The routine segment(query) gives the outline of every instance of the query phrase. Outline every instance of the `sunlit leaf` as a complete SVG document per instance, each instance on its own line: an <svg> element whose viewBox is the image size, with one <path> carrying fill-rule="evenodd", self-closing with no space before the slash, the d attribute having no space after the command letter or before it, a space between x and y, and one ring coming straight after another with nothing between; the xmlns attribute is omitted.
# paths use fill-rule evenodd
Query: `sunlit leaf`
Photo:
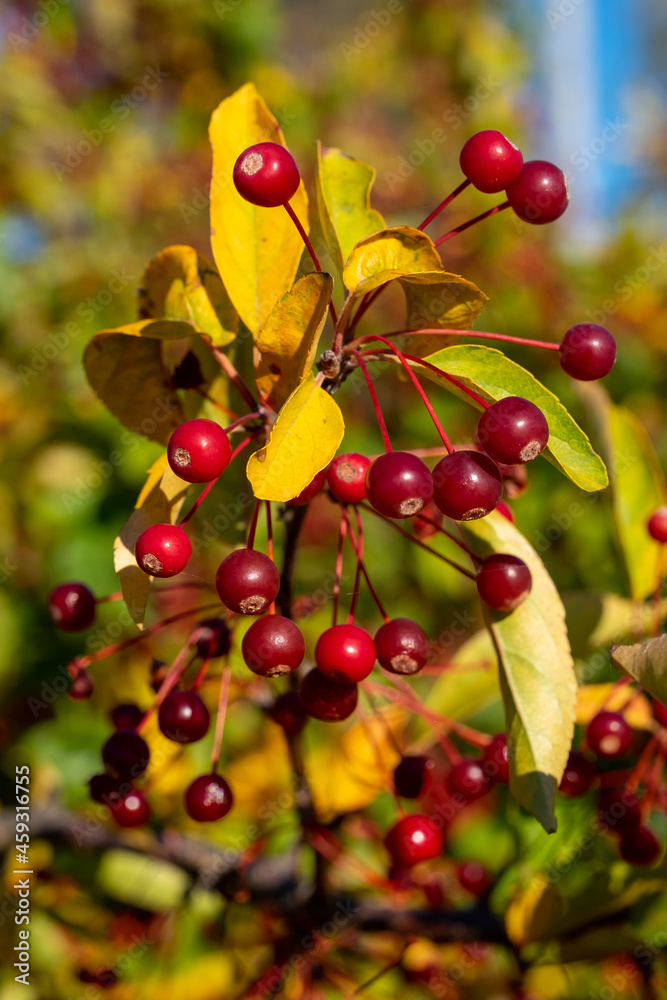
<svg viewBox="0 0 667 1000"><path fill-rule="evenodd" d="M97 872L97 881L100 887L108 896L119 901L151 911L162 912L176 908L182 901L192 878L182 869L163 860L146 856L133 851L120 849L110 849L103 854Z"/></svg>
<svg viewBox="0 0 667 1000"><path fill-rule="evenodd" d="M612 663L620 670L637 681L651 695L663 704L667 704L667 634L634 645L612 647L611 654Z"/></svg>
<svg viewBox="0 0 667 1000"><path fill-rule="evenodd" d="M653 715L649 701L635 690L619 689L612 682L587 685L580 687L578 693L576 722L581 725L587 725L596 714L603 709L610 711L623 711L625 719L632 728L650 730L653 724Z"/></svg>
<svg viewBox="0 0 667 1000"><path fill-rule="evenodd" d="M444 328L465 329L471 327L488 300L487 296L473 283L457 275L439 270L410 276L399 281L406 295L406 313L405 328L411 330L430 328ZM405 352L421 357L432 354L440 349L456 344L457 338L451 335L415 334L402 338L402 348Z"/></svg>
<svg viewBox="0 0 667 1000"><path fill-rule="evenodd" d="M557 888L546 881L536 879L531 882L526 890L517 894L510 904L505 915L505 924L508 935L513 944L520 947L531 941L549 939L554 919L561 911L562 901Z"/></svg>
<svg viewBox="0 0 667 1000"><path fill-rule="evenodd" d="M353 249L344 267L343 278L345 285L357 295L361 295L393 279L427 271L442 271L442 265L432 240L419 230L404 226L383 230L360 241Z"/></svg>

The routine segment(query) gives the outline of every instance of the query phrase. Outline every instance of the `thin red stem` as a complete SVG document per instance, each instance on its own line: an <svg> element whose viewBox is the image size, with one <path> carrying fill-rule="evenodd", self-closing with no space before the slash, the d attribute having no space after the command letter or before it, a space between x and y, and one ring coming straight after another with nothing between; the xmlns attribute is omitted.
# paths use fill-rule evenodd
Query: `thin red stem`
<svg viewBox="0 0 667 1000"><path fill-rule="evenodd" d="M349 624L353 624L355 616L361 580L364 544L363 526L355 507L355 512L357 515L357 533L356 545L353 544L353 549L355 553L357 561L352 595L347 622Z"/></svg>
<svg viewBox="0 0 667 1000"><path fill-rule="evenodd" d="M510 207L509 201L506 201L494 207L453 229L435 241L434 245L437 247L454 236L466 230L477 223Z"/></svg>
<svg viewBox="0 0 667 1000"><path fill-rule="evenodd" d="M376 392L365 362L359 351L354 348L351 352L356 359L361 369L369 390L383 440L386 452L391 452L392 448L387 429Z"/></svg>
<svg viewBox="0 0 667 1000"><path fill-rule="evenodd" d="M644 801L644 807L648 816L655 801L659 787L661 776L665 762L665 749L660 747L653 763L647 784L647 789Z"/></svg>
<svg viewBox="0 0 667 1000"><path fill-rule="evenodd" d="M360 567L365 579L370 593L385 623L391 621L375 590L372 583L363 559L358 556L356 545L356 538L353 530L350 525L350 541L354 551L357 556ZM357 521L358 531L360 531L362 523L360 514L355 504L354 509L355 517Z"/></svg>
<svg viewBox="0 0 667 1000"><path fill-rule="evenodd" d="M262 417L262 412L257 411L241 417L234 420L234 422L226 426L224 429L228 435L237 428L254 419Z"/></svg>
<svg viewBox="0 0 667 1000"><path fill-rule="evenodd" d="M247 549L252 550L254 546L259 513L263 501L259 500L256 500L250 525L248 531L248 535L246 545Z"/></svg>
<svg viewBox="0 0 667 1000"><path fill-rule="evenodd" d="M347 510L347 505L342 505L341 510L341 518L339 528L339 533L335 565L335 577L333 589L332 612L332 625L336 626L338 612L343 564L343 555L344 543L349 527L349 518Z"/></svg>
<svg viewBox="0 0 667 1000"><path fill-rule="evenodd" d="M235 419L237 418L237 414L212 397L204 390L199 386L193 388L201 397L209 402L217 408L227 416Z"/></svg>
<svg viewBox="0 0 667 1000"><path fill-rule="evenodd" d="M253 412L258 409L258 404L249 388L246 385L228 356L221 351L206 337L202 337L202 340L209 350L225 374L236 387L242 397Z"/></svg>
<svg viewBox="0 0 667 1000"><path fill-rule="evenodd" d="M268 499L265 502L266 511L267 533L267 554L271 561L275 563L274 552L274 546L272 520L271 503ZM276 614L276 605L275 600L271 602L268 610L268 614Z"/></svg>
<svg viewBox="0 0 667 1000"><path fill-rule="evenodd" d="M471 182L466 178L450 193L426 218L417 228L422 231L442 212L453 200L469 186Z"/></svg>
<svg viewBox="0 0 667 1000"><path fill-rule="evenodd" d="M204 658L201 664L197 674L191 686L192 689L196 691L201 687L206 677L210 661L210 658Z"/></svg>
<svg viewBox="0 0 667 1000"><path fill-rule="evenodd" d="M491 404L476 393L457 378L431 364L424 359L408 354L402 356L408 361L432 371L457 387L477 403L482 409L488 409ZM383 349L376 351L369 349L369 353L387 355L389 352Z"/></svg>
<svg viewBox="0 0 667 1000"><path fill-rule="evenodd" d="M657 736L652 736L642 752L637 763L632 771L630 778L627 783L627 788L631 791L636 791L650 765L654 752L659 745Z"/></svg>
<svg viewBox="0 0 667 1000"><path fill-rule="evenodd" d="M122 591L117 592L104 596L95 598L95 603L98 604L110 602L115 602L125 599Z"/></svg>
<svg viewBox="0 0 667 1000"><path fill-rule="evenodd" d="M208 483L189 511L181 518L178 523L181 527L188 522L196 512L214 487L220 478L220 476ZM257 435L251 434L233 450L230 459L230 463L253 439Z"/></svg>
<svg viewBox="0 0 667 1000"><path fill-rule="evenodd" d="M422 542L417 538L401 528L391 519L385 517L373 508L369 506L363 505L362 509L366 510L376 516L380 518L387 524L410 541L449 565L471 580L475 580L476 576L442 554Z"/></svg>
<svg viewBox="0 0 667 1000"><path fill-rule="evenodd" d="M442 335L463 336L471 338L491 339L523 345L559 351L561 346L559 343L541 341L484 331L479 331L467 329L443 328L425 328L421 329L394 331L384 334L385 337L390 337L420 335ZM356 340L349 343L355 344Z"/></svg>
<svg viewBox="0 0 667 1000"><path fill-rule="evenodd" d="M212 773L217 773L221 750L228 704L230 683L231 679L231 668L227 664L223 671L219 698L213 747L211 759L211 769Z"/></svg>
<svg viewBox="0 0 667 1000"><path fill-rule="evenodd" d="M288 202L284 206L298 231L311 258L317 272L323 272L318 258L310 240L307 234L290 203ZM330 299L329 304L330 314L335 327L337 323L337 315L332 301Z"/></svg>
<svg viewBox="0 0 667 1000"><path fill-rule="evenodd" d="M137 732L141 732L145 727L153 713L159 708L178 682L181 676L187 669L192 661L191 654L194 643L192 635L175 658L160 686L152 705L148 708L137 726Z"/></svg>

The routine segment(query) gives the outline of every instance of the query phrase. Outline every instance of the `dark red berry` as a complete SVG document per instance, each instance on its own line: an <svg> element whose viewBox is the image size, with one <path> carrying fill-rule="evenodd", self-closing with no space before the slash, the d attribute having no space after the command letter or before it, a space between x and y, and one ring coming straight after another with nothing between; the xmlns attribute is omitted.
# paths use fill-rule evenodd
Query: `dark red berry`
<svg viewBox="0 0 667 1000"><path fill-rule="evenodd" d="M129 703L116 706L111 712L111 719L112 723L116 729L136 729L143 717L144 713L136 704Z"/></svg>
<svg viewBox="0 0 667 1000"><path fill-rule="evenodd" d="M451 794L458 794L468 801L472 801L485 795L492 788L492 781L487 775L481 763L475 759L463 757L460 761L453 765L447 777L447 787Z"/></svg>
<svg viewBox="0 0 667 1000"><path fill-rule="evenodd" d="M150 808L142 793L136 790L132 790L124 797L110 803L111 815L118 825L129 828L142 825L150 819Z"/></svg>
<svg viewBox="0 0 667 1000"><path fill-rule="evenodd" d="M278 615L269 615L255 621L244 635L242 643L242 656L247 666L256 674L268 677L277 677L297 669L305 655L305 641L299 628L293 621Z"/></svg>
<svg viewBox="0 0 667 1000"><path fill-rule="evenodd" d="M278 696L268 712L272 720L282 727L287 735L296 735L302 731L308 719L300 698L296 692L289 691Z"/></svg>
<svg viewBox="0 0 667 1000"><path fill-rule="evenodd" d="M48 599L48 606L51 617L54 623L59 629L69 632L77 632L87 629L95 620L96 606L94 595L86 585L78 582L67 582L56 586L51 592Z"/></svg>
<svg viewBox="0 0 667 1000"><path fill-rule="evenodd" d="M173 431L168 444L167 452L169 465L174 473L180 478L190 483L204 483L217 479L228 466L233 451L225 430L216 422L208 419L196 418L182 424Z"/></svg>
<svg viewBox="0 0 667 1000"><path fill-rule="evenodd" d="M456 520L471 520L485 516L495 509L502 498L503 490L502 477L495 463L486 455L470 450L460 450L447 455L433 469L434 497L436 504L445 515Z"/></svg>
<svg viewBox="0 0 667 1000"><path fill-rule="evenodd" d="M172 577L183 571L191 555L191 543L184 529L178 525L166 524L155 524L146 529L138 538L135 549L135 557L140 568L149 575L161 578Z"/></svg>
<svg viewBox="0 0 667 1000"><path fill-rule="evenodd" d="M139 777L146 769L149 759L149 749L144 739L132 729L116 730L107 740L102 749L102 759L108 772L113 777L125 780Z"/></svg>
<svg viewBox="0 0 667 1000"><path fill-rule="evenodd" d="M532 579L529 568L524 561L513 555L501 553L493 553L484 559L477 571L476 584L479 596L487 606L503 612L509 612L518 607L529 596L532 586Z"/></svg>
<svg viewBox="0 0 667 1000"><path fill-rule="evenodd" d="M111 777L108 773L101 773L92 776L88 783L90 795L91 799L97 803L109 805L113 802L118 800L130 790L129 782Z"/></svg>
<svg viewBox="0 0 667 1000"><path fill-rule="evenodd" d="M483 865L474 861L470 861L459 864L457 872L460 885L473 895L478 897L483 895L488 889L492 883L492 879L491 875Z"/></svg>
<svg viewBox="0 0 667 1000"><path fill-rule="evenodd" d="M358 503L366 499L366 474L371 463L369 457L353 452L337 456L330 464L327 471L327 482L330 490L337 501L344 503Z"/></svg>
<svg viewBox="0 0 667 1000"><path fill-rule="evenodd" d="M89 699L93 693L94 687L93 682L87 670L83 670L75 676L68 692L68 696L75 701L81 701Z"/></svg>
<svg viewBox="0 0 667 1000"><path fill-rule="evenodd" d="M626 862L638 866L651 866L658 860L662 852L661 844L653 832L647 827L640 826L637 828L623 833L619 843L619 849L621 856Z"/></svg>
<svg viewBox="0 0 667 1000"><path fill-rule="evenodd" d="M287 502L292 506L302 506L311 502L322 490L326 482L327 472L326 468L317 473L308 485L295 497Z"/></svg>
<svg viewBox="0 0 667 1000"><path fill-rule="evenodd" d="M195 647L199 656L203 659L211 659L228 654L231 648L231 632L224 618L213 618L200 621L195 629L196 637Z"/></svg>
<svg viewBox="0 0 667 1000"><path fill-rule="evenodd" d="M433 496L433 478L429 469L421 459L407 452L392 451L380 456L371 463L366 474L365 486L368 499L374 508L385 517L400 519L410 517L420 512Z"/></svg>
<svg viewBox="0 0 667 1000"><path fill-rule="evenodd" d="M562 171L552 163L540 160L532 160L524 163L521 171L515 180L507 186L506 195L512 209L522 221L533 224L544 224L552 222L559 218L567 208L569 198L566 180Z"/></svg>
<svg viewBox="0 0 667 1000"><path fill-rule="evenodd" d="M603 378L612 370L616 356L616 343L610 332L605 328L594 323L580 323L567 330L560 347L560 365L566 373L577 380L590 381Z"/></svg>
<svg viewBox="0 0 667 1000"><path fill-rule="evenodd" d="M607 711L601 711L589 722L586 732L587 743L592 752L603 758L613 758L621 756L629 750L633 737L633 731L620 713Z"/></svg>
<svg viewBox="0 0 667 1000"><path fill-rule="evenodd" d="M394 772L394 786L397 794L403 797L412 799L417 798L425 791L430 782L435 765L433 759L423 756L405 756L397 766Z"/></svg>
<svg viewBox="0 0 667 1000"><path fill-rule="evenodd" d="M418 814L404 816L389 830L384 839L384 843L396 867L407 869L420 862L432 859L440 855L444 848L444 839L437 819Z"/></svg>
<svg viewBox="0 0 667 1000"><path fill-rule="evenodd" d="M657 722L662 726L667 727L667 706L657 701L653 701L652 706L654 716Z"/></svg>
<svg viewBox="0 0 667 1000"><path fill-rule="evenodd" d="M299 170L291 154L281 145L271 142L260 142L246 149L238 158L233 169L233 178L236 189L243 199L251 203L263 207L276 207L284 205L291 200L299 187L300 179Z"/></svg>
<svg viewBox="0 0 667 1000"><path fill-rule="evenodd" d="M604 789L598 798L597 810L599 822L602 827L613 832L621 833L638 828L641 824L642 814L640 803L634 793L625 788Z"/></svg>
<svg viewBox="0 0 667 1000"><path fill-rule="evenodd" d="M117 983L117 977L115 972L110 969L103 969L94 973L82 968L78 974L78 978L83 982L91 983L104 989L109 989Z"/></svg>
<svg viewBox="0 0 667 1000"><path fill-rule="evenodd" d="M570 754L558 789L568 797L578 797L584 795L589 789L597 774L596 765L579 752L573 750Z"/></svg>
<svg viewBox="0 0 667 1000"><path fill-rule="evenodd" d="M303 678L299 692L302 705L307 714L322 721L340 721L350 716L356 708L358 697L357 685L349 682L339 682L327 676L316 667Z"/></svg>
<svg viewBox="0 0 667 1000"><path fill-rule="evenodd" d="M523 164L523 157L520 150L499 131L490 129L475 133L464 145L460 154L460 167L467 179L479 190L485 193L497 193L506 189L520 174Z"/></svg>
<svg viewBox="0 0 667 1000"><path fill-rule="evenodd" d="M499 463L508 465L521 464L531 461L539 455L547 444L549 433L548 423L542 411L530 401L518 396L507 396L495 402L484 411L478 423L477 436L479 442L492 459Z"/></svg>
<svg viewBox="0 0 667 1000"><path fill-rule="evenodd" d="M376 651L372 637L362 628L353 624L339 624L328 629L320 635L316 645L314 657L318 668L324 674L335 681L357 683L369 675L375 663Z"/></svg>
<svg viewBox="0 0 667 1000"><path fill-rule="evenodd" d="M272 560L262 553L249 549L239 549L234 551L223 560L218 569L216 577L216 587L221 600L229 609L240 614L254 615L261 614L276 598L279 590L280 580L278 571Z"/></svg>
<svg viewBox="0 0 667 1000"><path fill-rule="evenodd" d="M198 822L208 822L217 820L225 816L231 809L233 802L233 796L229 785L222 777L214 773L198 776L188 787L185 793L185 808L188 815Z"/></svg>
<svg viewBox="0 0 667 1000"><path fill-rule="evenodd" d="M507 737L505 733L500 733L493 736L489 744L484 747L482 754L482 766L485 774L490 780L505 784L509 783L509 761Z"/></svg>
<svg viewBox="0 0 667 1000"><path fill-rule="evenodd" d="M209 711L198 693L192 689L182 691L172 691L161 704L158 711L158 722L160 730L167 738L176 743L185 744L196 742L205 736L210 724L210 718Z"/></svg>
<svg viewBox="0 0 667 1000"><path fill-rule="evenodd" d="M655 511L647 521L647 529L652 538L663 544L667 542L667 506L662 506Z"/></svg>
<svg viewBox="0 0 667 1000"><path fill-rule="evenodd" d="M375 635L375 645L377 658L383 668L395 674L410 675L419 672L427 662L430 650L428 636L418 624L408 618L397 618L383 624Z"/></svg>
<svg viewBox="0 0 667 1000"><path fill-rule="evenodd" d="M432 499L424 507L420 513L415 516L412 528L415 535L422 540L426 540L432 537L438 533L438 528L442 525L443 515Z"/></svg>

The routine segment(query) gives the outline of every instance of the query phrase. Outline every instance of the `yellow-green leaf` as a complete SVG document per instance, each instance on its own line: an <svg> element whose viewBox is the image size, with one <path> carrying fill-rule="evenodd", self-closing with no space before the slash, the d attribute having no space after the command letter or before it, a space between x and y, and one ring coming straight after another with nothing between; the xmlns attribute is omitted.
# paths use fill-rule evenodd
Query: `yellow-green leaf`
<svg viewBox="0 0 667 1000"><path fill-rule="evenodd" d="M187 320L203 333L207 334L216 346L223 346L231 342L237 334L238 317L215 266L192 247L179 245L166 248L151 259L143 274L139 291L139 314L141 318L155 318L164 317Z"/></svg>
<svg viewBox="0 0 667 1000"><path fill-rule="evenodd" d="M466 329L471 327L488 300L487 296L473 283L458 275L438 270L413 275L399 280L406 297L406 312L405 329L413 330L436 328ZM415 334L402 338L401 348L412 355L423 357L457 342L457 338L451 335Z"/></svg>
<svg viewBox="0 0 667 1000"><path fill-rule="evenodd" d="M304 376L313 366L321 332L325 323L333 288L333 278L324 272L313 272L298 280L292 288L275 307L267 322L263 327L256 342L256 380L259 393L275 410L279 410L289 395L299 384Z"/></svg>
<svg viewBox="0 0 667 1000"><path fill-rule="evenodd" d="M302 383L289 397L279 413L266 445L250 457L247 467L247 475L256 498L285 502L296 497L333 458L344 434L344 424L341 410L333 398L321 388L310 372Z"/></svg>
<svg viewBox="0 0 667 1000"><path fill-rule="evenodd" d="M614 665L625 674L633 678L650 694L660 702L667 705L667 634L643 642L627 646L620 646L612 647L611 658Z"/></svg>
<svg viewBox="0 0 667 1000"><path fill-rule="evenodd" d="M215 261L223 282L240 317L256 338L275 305L292 286L303 250L303 243L284 207L270 208L257 207L244 200L236 191L232 178L233 165L244 149L258 142L269 141L286 145L278 123L253 85L248 83L221 102L212 115L209 132L213 153L213 170L211 186L211 242ZM302 183L290 203L305 230L308 231L308 207L305 189Z"/></svg>
<svg viewBox="0 0 667 1000"><path fill-rule="evenodd" d="M652 730L654 722L653 713L648 699L633 689L625 687L619 689L613 682L586 685L579 688L577 704L577 725L587 725L602 709L614 712L623 711L624 718L633 729Z"/></svg>
<svg viewBox="0 0 667 1000"><path fill-rule="evenodd" d="M343 276L344 285L358 295L364 294L394 279L417 273L439 271L445 276L439 256L430 237L419 230L404 226L383 230L360 241L353 249L344 267Z"/></svg>
<svg viewBox="0 0 667 1000"><path fill-rule="evenodd" d="M146 607L151 587L152 579L140 569L134 556L135 545L140 534L153 523L176 523L189 485L174 474L168 464L165 453L153 465L149 471L148 478L140 493L133 512L114 542L114 567L119 578L122 593L130 615L139 628L143 627Z"/></svg>
<svg viewBox="0 0 667 1000"><path fill-rule="evenodd" d="M576 712L577 686L565 622L565 612L557 590L539 557L527 541L507 519L496 513L476 521L466 522L465 527L492 551L513 554L524 560L530 569L533 583L531 595L511 614L501 615L485 609L500 662L501 688L505 705L509 750L511 791L522 806L535 815L548 833L557 829L554 811L555 795L571 748Z"/></svg>

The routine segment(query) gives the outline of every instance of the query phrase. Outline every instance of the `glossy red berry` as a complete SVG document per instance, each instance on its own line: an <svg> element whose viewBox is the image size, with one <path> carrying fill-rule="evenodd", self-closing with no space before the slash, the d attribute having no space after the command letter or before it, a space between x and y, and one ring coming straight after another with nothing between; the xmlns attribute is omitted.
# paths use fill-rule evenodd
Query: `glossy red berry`
<svg viewBox="0 0 667 1000"><path fill-rule="evenodd" d="M212 659L228 654L231 648L231 633L229 627L223 618L213 618L200 621L195 629L197 637L195 647L199 656L203 659Z"/></svg>
<svg viewBox="0 0 667 1000"><path fill-rule="evenodd" d="M186 422L175 429L170 438L167 449L168 461L173 472L180 478L190 483L206 483L218 478L226 468L231 458L232 448L225 430L216 422L208 419L198 418Z"/></svg>
<svg viewBox="0 0 667 1000"><path fill-rule="evenodd" d="M353 624L339 624L328 629L320 635L316 645L314 657L317 666L322 673L335 681L356 683L367 677L372 670L376 659L376 650L372 637L362 628Z"/></svg>
<svg viewBox="0 0 667 1000"><path fill-rule="evenodd" d="M433 478L429 469L421 459L407 452L392 451L380 456L371 463L367 471L365 484L367 497L372 506L385 517L401 519L418 514L433 496Z"/></svg>
<svg viewBox="0 0 667 1000"><path fill-rule="evenodd" d="M112 723L116 729L127 729L136 730L144 715L143 711L135 703L129 703L116 706L111 711L111 719Z"/></svg>
<svg viewBox="0 0 667 1000"><path fill-rule="evenodd" d="M611 371L616 357L616 343L611 333L605 328L594 323L580 323L568 329L563 338L560 348L560 365L566 373L577 380L589 381L601 379Z"/></svg>
<svg viewBox="0 0 667 1000"><path fill-rule="evenodd" d="M507 737L505 733L500 733L493 736L490 743L485 746L482 752L482 765L485 775L492 781L505 784L509 783L509 761Z"/></svg>
<svg viewBox="0 0 667 1000"><path fill-rule="evenodd" d="M655 540L663 544L667 543L667 506L662 506L655 511L647 521L647 529L651 537Z"/></svg>
<svg viewBox="0 0 667 1000"><path fill-rule="evenodd" d="M453 765L447 777L447 788L451 794L458 794L468 801L472 801L485 795L492 788L492 782L485 772L481 762L471 758L464 757Z"/></svg>
<svg viewBox="0 0 667 1000"><path fill-rule="evenodd" d="M135 557L140 568L149 575L161 578L173 577L183 571L191 556L191 543L184 529L178 525L166 524L155 524L146 529L138 538L135 549Z"/></svg>
<svg viewBox="0 0 667 1000"><path fill-rule="evenodd" d="M484 411L478 423L477 436L479 442L492 459L505 465L523 464L531 461L539 455L547 444L549 433L548 423L542 411L533 402L517 396L507 396L495 402Z"/></svg>
<svg viewBox="0 0 667 1000"><path fill-rule="evenodd" d="M192 689L182 691L172 691L161 704L158 711L158 722L161 732L171 741L182 744L187 744L195 742L203 738L209 729L210 721L209 711L198 693Z"/></svg>
<svg viewBox="0 0 667 1000"><path fill-rule="evenodd" d="M601 711L589 722L586 732L587 743L592 752L603 758L613 758L621 756L629 751L633 738L632 730L621 714L609 711Z"/></svg>
<svg viewBox="0 0 667 1000"><path fill-rule="evenodd" d="M284 146L272 142L260 142L246 149L238 158L233 169L233 178L236 189L243 199L255 205L263 207L276 207L284 205L291 200L299 187L300 176L296 161Z"/></svg>
<svg viewBox="0 0 667 1000"><path fill-rule="evenodd" d="M239 549L234 551L223 560L218 569L216 577L216 587L221 600L226 607L240 614L257 615L265 611L278 595L280 580L278 571L272 560L262 553L249 549Z"/></svg>
<svg viewBox="0 0 667 1000"><path fill-rule="evenodd" d="M327 474L326 468L317 473L306 487L295 497L288 501L289 505L294 506L302 506L311 502L322 490L326 482Z"/></svg>
<svg viewBox="0 0 667 1000"><path fill-rule="evenodd" d="M371 463L369 457L353 452L337 456L330 464L327 471L327 482L330 490L337 501L344 503L358 503L366 499L366 474Z"/></svg>
<svg viewBox="0 0 667 1000"><path fill-rule="evenodd" d="M307 714L322 721L340 721L350 716L356 708L358 697L357 685L349 682L339 682L327 676L316 667L303 678L299 692L302 705Z"/></svg>
<svg viewBox="0 0 667 1000"><path fill-rule="evenodd" d="M109 805L113 802L117 801L131 790L129 783L112 777L106 773L101 773L92 776L88 783L90 795L91 799L97 803Z"/></svg>
<svg viewBox="0 0 667 1000"><path fill-rule="evenodd" d="M305 656L305 640L298 626L290 620L278 615L269 615L255 621L244 635L242 642L242 656L247 666L256 674L267 677L276 677L296 670Z"/></svg>
<svg viewBox="0 0 667 1000"><path fill-rule="evenodd" d="M394 786L397 794L403 797L413 799L418 798L426 789L430 783L435 765L433 759L423 756L404 756L394 771Z"/></svg>
<svg viewBox="0 0 667 1000"><path fill-rule="evenodd" d="M445 515L456 520L471 520L485 516L495 509L502 498L503 490L502 477L495 463L487 456L482 453L470 450L460 450L447 455L434 467L433 474L435 503Z"/></svg>
<svg viewBox="0 0 667 1000"><path fill-rule="evenodd" d="M662 852L661 844L653 832L648 827L640 826L635 829L622 833L619 844L619 850L622 858L629 863L636 866L651 866L657 861Z"/></svg>
<svg viewBox="0 0 667 1000"><path fill-rule="evenodd" d="M489 129L474 134L464 145L460 154L460 167L467 179L479 190L485 193L497 193L506 189L520 174L523 164L522 152L505 136L497 130Z"/></svg>
<svg viewBox="0 0 667 1000"><path fill-rule="evenodd" d="M139 777L146 769L149 759L149 749L144 739L133 730L125 729L115 731L107 740L102 749L102 759L108 773L114 778L128 780Z"/></svg>
<svg viewBox="0 0 667 1000"><path fill-rule="evenodd" d="M69 632L77 632L87 629L95 620L96 606L94 595L86 585L78 582L67 582L56 586L51 592L48 599L48 609L54 623L59 629Z"/></svg>
<svg viewBox="0 0 667 1000"><path fill-rule="evenodd" d="M641 805L634 793L625 788L604 789L599 795L597 807L598 819L601 827L610 831L622 834L627 831L638 828L641 824L642 814Z"/></svg>
<svg viewBox="0 0 667 1000"><path fill-rule="evenodd" d="M560 791L568 797L578 797L584 795L589 789L596 776L597 772L596 765L581 753L573 750L569 756L559 787Z"/></svg>
<svg viewBox="0 0 667 1000"><path fill-rule="evenodd" d="M437 820L424 815L414 814L403 817L389 830L384 839L384 843L394 863L398 868L407 869L420 862L432 859L440 855L444 848L444 839Z"/></svg>
<svg viewBox="0 0 667 1000"><path fill-rule="evenodd" d="M296 692L290 691L278 696L268 712L270 718L280 726L287 735L296 735L302 731L308 719L300 698Z"/></svg>
<svg viewBox="0 0 667 1000"><path fill-rule="evenodd" d="M110 803L111 815L115 822L122 827L131 828L145 824L150 819L150 807L141 792L133 789L124 797Z"/></svg>
<svg viewBox="0 0 667 1000"><path fill-rule="evenodd" d="M214 773L197 776L187 788L184 799L186 812L194 820L198 822L210 822L223 818L230 810L233 803L233 796L229 784L220 776Z"/></svg>
<svg viewBox="0 0 667 1000"><path fill-rule="evenodd" d="M501 553L493 553L484 559L477 571L476 584L479 596L487 606L499 611L508 612L518 607L530 594L532 586L532 579L529 568L524 561L513 555Z"/></svg>
<svg viewBox="0 0 667 1000"><path fill-rule="evenodd" d="M83 670L73 678L68 694L69 698L75 701L83 701L89 699L92 695L95 688L87 670Z"/></svg>
<svg viewBox="0 0 667 1000"><path fill-rule="evenodd" d="M567 208L569 198L566 180L562 171L552 163L541 160L525 161L519 175L507 186L506 195L512 209L522 221L533 224L544 224L552 222L559 218Z"/></svg>
<svg viewBox="0 0 667 1000"><path fill-rule="evenodd" d="M418 624L408 618L397 618L383 624L375 635L375 645L377 658L383 668L395 674L411 675L420 671L428 660L430 649L428 636Z"/></svg>
<svg viewBox="0 0 667 1000"><path fill-rule="evenodd" d="M475 861L469 861L459 864L457 872L459 882L461 886L473 895L478 897L481 896L488 890L492 883L492 879L491 875L483 865Z"/></svg>
<svg viewBox="0 0 667 1000"><path fill-rule="evenodd" d="M664 727L667 727L667 706L657 701L653 701L652 706L654 717L659 724Z"/></svg>

